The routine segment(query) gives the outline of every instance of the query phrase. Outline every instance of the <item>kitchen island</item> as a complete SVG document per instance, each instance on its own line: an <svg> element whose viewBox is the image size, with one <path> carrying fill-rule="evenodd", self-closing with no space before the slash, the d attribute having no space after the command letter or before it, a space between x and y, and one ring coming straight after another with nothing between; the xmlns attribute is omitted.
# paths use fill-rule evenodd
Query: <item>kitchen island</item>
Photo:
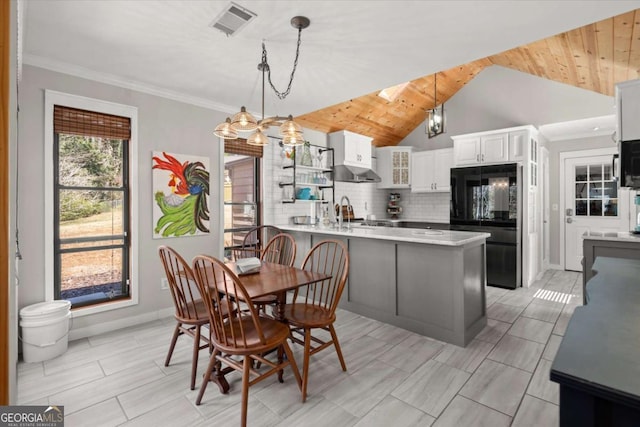
<svg viewBox="0 0 640 427"><path fill-rule="evenodd" d="M640 261L636 259L610 258L599 256L592 265L592 276L587 285L591 298L588 305L577 307L569 322L550 369L550 380L560 384L560 426L637 426L640 419L640 356L640 331L637 326L640 322L640 288L637 283L640 272Z"/></svg>
<svg viewBox="0 0 640 427"><path fill-rule="evenodd" d="M486 280L486 240L490 234L444 230L360 226L349 229L324 228L312 226L278 225L281 229L293 235L298 246L296 265L300 265L304 256L313 245L321 240L332 239L342 240L349 249L350 267L347 286L339 304L341 308L433 338L464 347L486 326L485 284Z"/></svg>
<svg viewBox="0 0 640 427"><path fill-rule="evenodd" d="M588 281L594 276L593 269L593 265L597 257L603 257L633 259L640 260L640 235L628 232L602 231L590 230L583 233L583 304L588 304L589 296L587 285Z"/></svg>

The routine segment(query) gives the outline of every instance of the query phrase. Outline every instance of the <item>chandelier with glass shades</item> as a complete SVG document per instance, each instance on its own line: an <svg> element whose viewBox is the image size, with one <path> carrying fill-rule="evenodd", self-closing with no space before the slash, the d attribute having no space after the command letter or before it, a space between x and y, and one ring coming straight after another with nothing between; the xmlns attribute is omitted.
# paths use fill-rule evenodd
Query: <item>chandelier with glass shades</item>
<svg viewBox="0 0 640 427"><path fill-rule="evenodd" d="M264 117L265 92L265 73L270 85L279 99L285 99L289 94L298 62L302 30L310 25L310 20L302 15L291 18L291 25L298 30L298 35L296 51L293 67L287 88L283 93L277 90L271 80L271 71L267 59L267 52L263 41L262 46L262 59L257 68L262 72L262 119L258 120L242 106L239 112L216 127L214 133L218 137L225 139L236 139L243 132L252 132L247 138L247 144L259 146L263 146L269 143L268 138L263 131L272 126L279 126L279 134L282 138L282 143L289 146L302 145L304 141L302 127L294 121L292 115L286 117L280 116Z"/></svg>

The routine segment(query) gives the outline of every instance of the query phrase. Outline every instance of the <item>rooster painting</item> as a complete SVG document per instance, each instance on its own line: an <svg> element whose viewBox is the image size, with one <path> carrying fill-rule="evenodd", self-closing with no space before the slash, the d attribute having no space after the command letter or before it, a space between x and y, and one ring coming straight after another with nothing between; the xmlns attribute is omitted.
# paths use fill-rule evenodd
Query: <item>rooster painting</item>
<svg viewBox="0 0 640 427"><path fill-rule="evenodd" d="M162 216L154 214L154 236L162 237L183 236L209 232L209 211L208 206L209 184L208 159L196 158L191 156L177 155L171 155L165 152L160 153L154 152L153 158L155 200ZM186 159L181 163L176 157ZM169 172L159 175L160 170ZM169 190L162 191L163 187Z"/></svg>

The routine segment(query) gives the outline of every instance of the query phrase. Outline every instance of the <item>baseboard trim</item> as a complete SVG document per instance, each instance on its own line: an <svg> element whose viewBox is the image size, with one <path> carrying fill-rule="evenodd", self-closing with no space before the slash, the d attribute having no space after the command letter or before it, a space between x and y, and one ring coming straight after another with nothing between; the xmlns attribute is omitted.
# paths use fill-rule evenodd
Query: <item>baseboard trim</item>
<svg viewBox="0 0 640 427"><path fill-rule="evenodd" d="M548 267L548 269L560 270L564 270L564 269L561 265L557 264L549 264Z"/></svg>
<svg viewBox="0 0 640 427"><path fill-rule="evenodd" d="M139 315L88 326L71 330L69 333L69 340L71 341L121 329L132 326L172 316L176 310L172 307Z"/></svg>

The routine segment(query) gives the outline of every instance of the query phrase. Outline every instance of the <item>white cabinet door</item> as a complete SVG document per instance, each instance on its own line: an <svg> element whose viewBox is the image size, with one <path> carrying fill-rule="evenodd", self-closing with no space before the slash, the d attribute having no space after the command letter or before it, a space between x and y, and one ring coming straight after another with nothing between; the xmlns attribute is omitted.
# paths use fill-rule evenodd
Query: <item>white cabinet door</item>
<svg viewBox="0 0 640 427"><path fill-rule="evenodd" d="M434 186L433 190L441 192L450 191L450 170L453 165L453 149L442 149L440 150L434 150L433 163L433 169L434 173L433 176Z"/></svg>
<svg viewBox="0 0 640 427"><path fill-rule="evenodd" d="M358 139L348 136L345 131L344 146L344 164L349 165L360 166L360 152L361 150Z"/></svg>
<svg viewBox="0 0 640 427"><path fill-rule="evenodd" d="M640 139L640 120L637 119L640 117L640 82L635 81L631 82L626 82L616 87L617 103L619 118L620 133L619 138L622 141L627 141Z"/></svg>
<svg viewBox="0 0 640 427"><path fill-rule="evenodd" d="M508 134L494 134L480 137L481 153L480 161L483 163L503 163L508 161Z"/></svg>
<svg viewBox="0 0 640 427"><path fill-rule="evenodd" d="M430 192L433 188L433 160L434 156L433 151L420 151L412 154L411 163L412 161L411 174L411 192L417 193L424 192Z"/></svg>
<svg viewBox="0 0 640 427"><path fill-rule="evenodd" d="M383 147L376 150L377 156L378 171L382 181L376 187L382 189L397 188L409 188L411 183L411 178L410 174L411 166L411 147Z"/></svg>
<svg viewBox="0 0 640 427"><path fill-rule="evenodd" d="M481 150L480 137L474 137L470 138L454 139L454 159L455 165L461 166L466 165L472 165L477 164L481 161L480 156Z"/></svg>
<svg viewBox="0 0 640 427"><path fill-rule="evenodd" d="M355 148L355 157L354 161L357 162L357 165L364 168L371 168L371 159L372 149L371 144L372 138L366 136L348 132L345 142L348 144L352 144Z"/></svg>
<svg viewBox="0 0 640 427"><path fill-rule="evenodd" d="M450 191L450 170L453 164L453 149L440 149L414 153L412 156L411 181L411 191L416 193L437 192L443 192Z"/></svg>
<svg viewBox="0 0 640 427"><path fill-rule="evenodd" d="M331 133L329 137L330 146L334 148L335 164L343 164L349 166L358 167L364 169L370 169L372 164L371 155L372 150L371 145L372 138L345 130Z"/></svg>
<svg viewBox="0 0 640 427"><path fill-rule="evenodd" d="M508 151L509 155L509 161L515 162L524 161L527 151L528 130L521 130L523 131L509 132L509 147Z"/></svg>

